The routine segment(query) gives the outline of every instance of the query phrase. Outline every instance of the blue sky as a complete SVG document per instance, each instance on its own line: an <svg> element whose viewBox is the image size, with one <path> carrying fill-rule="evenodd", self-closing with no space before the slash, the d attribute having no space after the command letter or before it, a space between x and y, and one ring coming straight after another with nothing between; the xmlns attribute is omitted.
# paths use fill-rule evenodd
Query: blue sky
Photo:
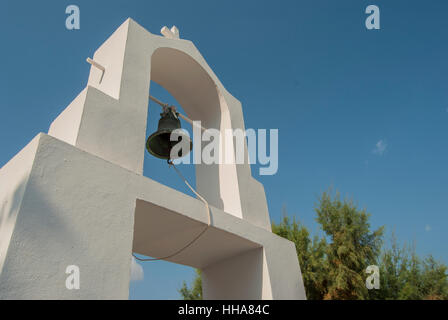
<svg viewBox="0 0 448 320"><path fill-rule="evenodd" d="M47 132L51 122L86 85L90 67L84 62L126 18L131 17L151 32L158 33L162 26L177 25L182 37L193 41L227 89L242 102L247 128L279 128L279 172L273 176L259 176L256 165L252 173L265 185L271 218L279 221L282 205L314 232L318 232L313 209L319 194L331 186L354 200L372 214L372 227L385 225L388 232L394 230L400 242L415 240L419 254L431 254L448 264L447 236L448 220L448 79L448 2L444 0L422 1L384 0L220 1L20 1L5 0L0 6L1 48L0 99L0 167L4 164L40 132ZM179 298L177 291L183 280L191 280L193 269L164 262L144 263L144 280L131 283L130 298ZM164 164L147 156L145 160L145 175L188 193L177 177ZM65 8L71 4L79 5L81 12L81 30L69 31L65 28ZM381 30L367 30L364 25L366 6L377 4L381 11ZM153 85L151 93L169 102L176 103L162 88ZM180 169L194 182L194 169L185 166ZM149 132L154 130L157 120L150 118ZM160 109L150 104L150 114L158 113Z"/></svg>

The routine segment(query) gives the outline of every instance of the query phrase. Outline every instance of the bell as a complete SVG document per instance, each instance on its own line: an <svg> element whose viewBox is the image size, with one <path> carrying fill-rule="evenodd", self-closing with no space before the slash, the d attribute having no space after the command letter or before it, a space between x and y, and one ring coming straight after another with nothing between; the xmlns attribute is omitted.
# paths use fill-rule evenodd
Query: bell
<svg viewBox="0 0 448 320"><path fill-rule="evenodd" d="M146 147L149 153L156 157L161 159L170 160L183 157L191 151L193 145L188 135L181 131L173 132L174 131L181 128L181 124L178 117L179 113L176 112L170 107L164 109L158 124L158 130L148 137L146 144ZM177 154L171 154L172 148L179 143L183 144L182 147ZM176 141L171 141L171 135L174 139Z"/></svg>

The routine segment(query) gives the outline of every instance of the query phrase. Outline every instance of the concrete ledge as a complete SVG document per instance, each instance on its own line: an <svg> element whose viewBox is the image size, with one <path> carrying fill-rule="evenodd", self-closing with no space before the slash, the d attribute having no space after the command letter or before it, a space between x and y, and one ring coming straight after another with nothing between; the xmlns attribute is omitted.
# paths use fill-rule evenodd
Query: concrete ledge
<svg viewBox="0 0 448 320"><path fill-rule="evenodd" d="M207 218L204 204L198 200L98 157L46 134L40 134L34 141L34 147L26 148L0 171L13 166L17 159L29 163L27 184L20 202L15 208L17 219L10 224L11 240L5 248L4 267L0 274L0 298L41 299L123 299L128 298L131 251L156 257L166 256L176 251L194 238L206 226ZM300 271L294 247L292 243L246 221L211 206L212 225L204 235L190 247L168 261L204 269L208 298L249 298L253 299L290 298L305 298L299 279ZM79 266L82 273L82 290L69 291L65 287L65 268L73 264ZM221 286L223 281L229 283L224 291L217 289L216 285ZM15 185L20 181L13 181L13 176L8 183Z"/></svg>

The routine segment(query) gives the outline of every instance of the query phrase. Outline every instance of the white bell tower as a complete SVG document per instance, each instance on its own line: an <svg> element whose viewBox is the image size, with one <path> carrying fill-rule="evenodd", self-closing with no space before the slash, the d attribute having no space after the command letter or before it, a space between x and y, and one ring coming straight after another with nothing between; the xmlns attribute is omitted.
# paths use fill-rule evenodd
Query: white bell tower
<svg viewBox="0 0 448 320"><path fill-rule="evenodd" d="M150 80L162 85L180 104L190 119L201 120L205 128L230 129L245 129L241 103L226 90L191 41L180 39L177 28L162 28L163 37L152 34L128 18L96 52L92 60L104 69L92 66L87 86L51 125L48 135L42 132L0 170L0 299L127 299L129 294L131 254L135 253L155 257L165 256L188 243L207 223L207 213L202 202L143 176L143 166ZM203 294L205 299L306 299L294 243L272 234L264 187L251 176L250 163L242 164L196 165L197 191L211 204L211 226L204 235L188 248L168 261L201 269L203 276ZM80 288L72 291L66 288L66 268L70 265L78 265L80 273Z"/></svg>

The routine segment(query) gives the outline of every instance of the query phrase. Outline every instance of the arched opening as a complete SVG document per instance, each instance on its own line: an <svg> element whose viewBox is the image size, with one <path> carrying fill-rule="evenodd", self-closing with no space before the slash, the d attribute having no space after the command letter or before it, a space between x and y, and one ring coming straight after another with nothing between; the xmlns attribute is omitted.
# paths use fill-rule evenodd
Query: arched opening
<svg viewBox="0 0 448 320"><path fill-rule="evenodd" d="M190 56L178 50L170 48L159 48L153 53L151 63L151 73L150 94L163 102L175 105L179 111L193 120L200 121L203 127L221 130L231 129L230 115L226 103L214 82L207 72ZM242 213L235 165L211 164L213 165L199 164L194 165L192 161L190 165L180 165L179 169L188 180L211 205L241 218ZM148 296L148 292L140 288L156 287L169 287L170 292L179 289L183 280L191 279L194 271L190 266L201 267L209 262L202 264L199 255L205 255L212 262L213 254L200 251L192 261L181 257L178 264L165 261L158 261L143 263L139 263L143 268L145 275L145 280L141 282L131 282L130 293L130 298L160 298L164 297L165 292ZM153 157L145 151L144 168L144 175L179 191L195 197L173 170L170 169L165 161ZM149 102L147 129L147 137L156 130L161 108L155 103ZM180 242L172 247L179 248L203 227L194 225L190 229L185 226L186 220L182 220L183 230L178 232L185 232L185 236L179 236ZM239 250L253 249L252 244L248 245L243 241L230 238L229 243ZM193 136L191 125L181 120L182 128L188 131L193 139L193 144L201 144ZM154 238L148 246L157 252ZM164 278L167 269L171 270L169 279ZM154 212L159 210L148 208L146 210ZM230 252L234 249L224 249ZM213 240L213 236L206 241ZM167 252L158 252L162 255ZM140 210L145 210L143 205Z"/></svg>
<svg viewBox="0 0 448 320"><path fill-rule="evenodd" d="M200 121L203 127L217 129L223 133L227 129L232 129L229 111L226 103L209 73L205 70L190 56L181 51L170 48L158 48L153 54L151 60L151 80L165 89L178 103L190 119ZM238 217L242 217L239 189L235 164L201 164L196 164L196 189L212 205ZM149 121L154 123L155 119L150 114ZM149 168L148 176L152 176ZM202 143L201 148L207 143Z"/></svg>

